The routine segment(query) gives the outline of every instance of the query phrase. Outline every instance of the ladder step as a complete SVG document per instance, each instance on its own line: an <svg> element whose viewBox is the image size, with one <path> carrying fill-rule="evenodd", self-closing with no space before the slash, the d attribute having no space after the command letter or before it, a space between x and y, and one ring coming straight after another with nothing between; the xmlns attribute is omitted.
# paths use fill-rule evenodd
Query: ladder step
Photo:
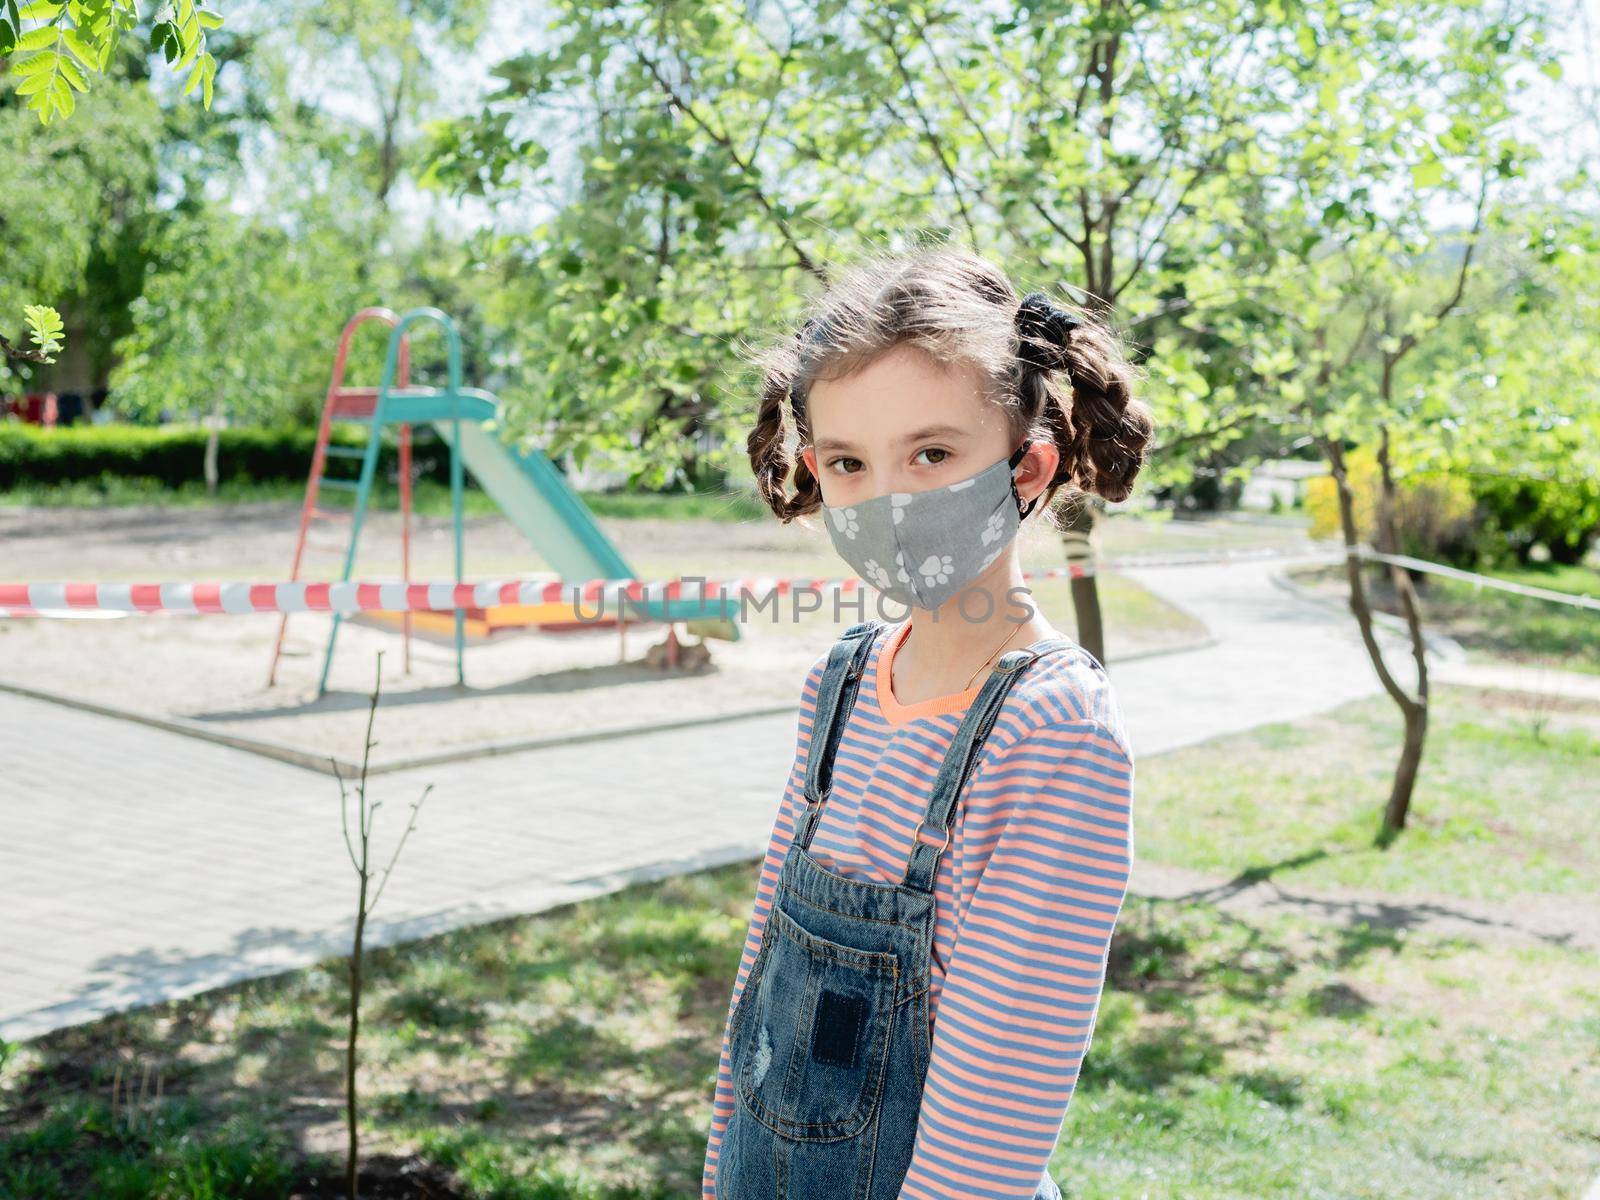
<svg viewBox="0 0 1600 1200"><path fill-rule="evenodd" d="M359 491L360 487L359 481L328 477L322 477L319 481L319 486L352 491Z"/></svg>
<svg viewBox="0 0 1600 1200"><path fill-rule="evenodd" d="M367 451L363 448L356 448L330 444L324 449L327 455L336 457L360 459L365 458Z"/></svg>

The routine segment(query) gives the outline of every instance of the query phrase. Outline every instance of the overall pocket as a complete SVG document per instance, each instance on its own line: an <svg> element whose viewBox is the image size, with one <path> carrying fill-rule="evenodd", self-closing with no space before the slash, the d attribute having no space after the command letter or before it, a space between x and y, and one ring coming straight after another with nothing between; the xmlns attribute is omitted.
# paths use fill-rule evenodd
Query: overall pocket
<svg viewBox="0 0 1600 1200"><path fill-rule="evenodd" d="M814 935L776 904L769 914L765 938L771 949L746 1011L740 1014L730 1053L738 1095L749 1114L778 1135L797 1141L836 1141L858 1136L875 1117L882 1098L899 971L898 954L857 949Z"/></svg>

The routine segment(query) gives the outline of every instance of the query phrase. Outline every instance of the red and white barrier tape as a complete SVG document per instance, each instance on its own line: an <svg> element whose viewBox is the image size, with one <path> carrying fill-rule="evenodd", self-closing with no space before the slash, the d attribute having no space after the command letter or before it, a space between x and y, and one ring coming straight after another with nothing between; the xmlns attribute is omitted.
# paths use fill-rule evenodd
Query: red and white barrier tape
<svg viewBox="0 0 1600 1200"><path fill-rule="evenodd" d="M0 584L0 616L48 616L95 612L241 615L254 613L447 611L502 605L632 603L672 600L716 602L792 594L803 591L853 593L868 586L857 577L839 579L751 577L715 581L692 576L665 581L622 579L579 582L512 580L477 582L326 582L64 583ZM1081 577L1095 573L1091 564L1036 572L1024 578Z"/></svg>
<svg viewBox="0 0 1600 1200"><path fill-rule="evenodd" d="M870 588L860 579L755 576L724 580L690 576L660 582L625 579L570 582L555 580L497 580L473 583L374 581L322 582L0 583L0 618L158 613L185 615L326 612L330 613L436 611L520 604L560 603L594 605L604 599L642 603L655 600L741 601L806 591L850 593ZM1339 562L1344 555L1300 548L1259 548L1182 554L1133 555L1024 573L1025 581L1092 577L1103 569L1215 564L1283 557L1326 557Z"/></svg>

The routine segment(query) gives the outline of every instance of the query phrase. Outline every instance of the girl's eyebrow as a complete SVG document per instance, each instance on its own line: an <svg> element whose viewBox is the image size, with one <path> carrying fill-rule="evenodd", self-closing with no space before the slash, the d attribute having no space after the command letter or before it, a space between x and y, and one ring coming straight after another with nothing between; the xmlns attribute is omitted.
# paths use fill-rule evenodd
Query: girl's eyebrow
<svg viewBox="0 0 1600 1200"><path fill-rule="evenodd" d="M959 426L948 424L937 424L920 428L905 435L902 440L907 443L914 443L928 440L944 438L949 439L959 439L967 435L970 431Z"/></svg>
<svg viewBox="0 0 1600 1200"><path fill-rule="evenodd" d="M937 424L919 428L904 435L901 440L904 444L916 444L927 440L946 439L957 440L969 434L970 430L952 424ZM818 451L850 450L853 446L848 441L836 438L825 437L814 440L813 447Z"/></svg>

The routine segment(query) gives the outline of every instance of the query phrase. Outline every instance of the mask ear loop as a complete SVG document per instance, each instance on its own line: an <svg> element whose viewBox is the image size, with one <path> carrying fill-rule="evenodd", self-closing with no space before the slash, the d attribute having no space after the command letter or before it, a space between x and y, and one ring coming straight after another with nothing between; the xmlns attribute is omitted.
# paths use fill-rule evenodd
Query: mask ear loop
<svg viewBox="0 0 1600 1200"><path fill-rule="evenodd" d="M1019 519L1024 519L1031 513L1038 503L1039 497L1035 497L1024 506L1017 488L1014 474L1008 476L1011 493L1019 511ZM1008 465L1014 470L1032 443L1032 439L1025 439L1021 445L1008 458Z"/></svg>

